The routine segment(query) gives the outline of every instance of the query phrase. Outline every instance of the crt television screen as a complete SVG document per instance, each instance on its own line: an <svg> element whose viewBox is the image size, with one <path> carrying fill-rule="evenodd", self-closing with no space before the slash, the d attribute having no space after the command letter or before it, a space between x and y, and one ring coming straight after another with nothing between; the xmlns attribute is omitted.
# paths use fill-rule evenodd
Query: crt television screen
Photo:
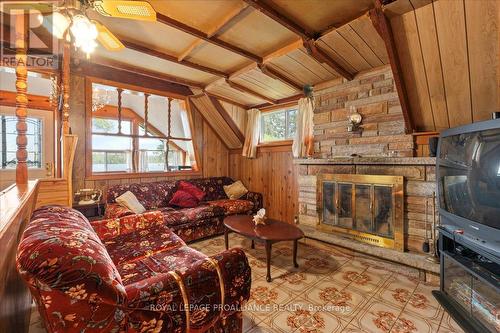
<svg viewBox="0 0 500 333"><path fill-rule="evenodd" d="M455 135L442 138L440 148L439 165L440 206L448 212L485 225L500 229L500 129L489 130Z"/></svg>

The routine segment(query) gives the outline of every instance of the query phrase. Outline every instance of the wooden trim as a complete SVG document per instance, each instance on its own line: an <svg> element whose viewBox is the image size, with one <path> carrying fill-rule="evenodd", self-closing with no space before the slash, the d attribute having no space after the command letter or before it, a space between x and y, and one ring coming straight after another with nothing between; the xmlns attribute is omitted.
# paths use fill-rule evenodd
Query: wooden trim
<svg viewBox="0 0 500 333"><path fill-rule="evenodd" d="M142 45L126 40L122 37L117 36L121 41L124 46L129 49L168 61L172 62L194 69L207 73L221 77L227 77L230 76L226 73L210 67L188 61L183 59L179 60L178 57L152 49Z"/></svg>
<svg viewBox="0 0 500 333"><path fill-rule="evenodd" d="M414 123L411 116L410 104L409 101L406 87L402 75L402 67L397 50L392 30L390 23L382 11L382 3L378 0L375 3L375 8L369 11L369 16L375 29L383 40L387 51L391 67L402 110L405 126L405 131L407 134L413 132L414 128Z"/></svg>
<svg viewBox="0 0 500 333"><path fill-rule="evenodd" d="M91 175L85 177L85 180L102 180L125 179L148 178L166 177L189 176L201 176L203 172L192 170L187 170L183 171L175 171L163 172L129 173L125 172L121 173L102 173L104 174L95 173Z"/></svg>
<svg viewBox="0 0 500 333"><path fill-rule="evenodd" d="M308 28L303 27L298 24L292 19L288 17L282 13L278 10L272 7L266 3L260 0L243 0L248 4L265 15L286 28L303 38L307 39L311 39L315 37L316 33L307 29Z"/></svg>
<svg viewBox="0 0 500 333"><path fill-rule="evenodd" d="M277 100L275 104L265 103L253 106L250 108L256 108L260 110L265 109L263 110L274 108L279 108L289 103L298 101L300 98L304 97L304 93L300 93L292 96Z"/></svg>
<svg viewBox="0 0 500 333"><path fill-rule="evenodd" d="M268 65L263 64L259 64L259 69L266 75L272 78L280 81L284 83L290 87L295 90L302 91L303 87L298 83L287 77Z"/></svg>
<svg viewBox="0 0 500 333"><path fill-rule="evenodd" d="M191 129L193 129L191 134L192 140L192 144L194 152L195 163L193 166L193 171L196 171L202 173L203 169L203 165L201 157L199 151L200 147L196 144L198 141L198 136L201 135L202 142L203 140L203 133L198 133L194 131L195 128L193 118L194 118L193 111L191 107L191 101L188 99L185 103L186 109L187 111L190 128ZM184 158L185 160L185 156L184 154Z"/></svg>
<svg viewBox="0 0 500 333"><path fill-rule="evenodd" d="M297 106L298 108L298 99L297 101L293 101L285 103L274 105L260 109L261 113L265 113L272 112L278 110L290 108L294 106Z"/></svg>
<svg viewBox="0 0 500 333"><path fill-rule="evenodd" d="M266 142L259 142L258 147L270 147L285 146L289 146L293 144L293 139L287 139L283 140L279 140Z"/></svg>
<svg viewBox="0 0 500 333"><path fill-rule="evenodd" d="M192 81L173 76L151 71L141 68L110 60L101 58L93 55L91 62L87 61L82 61L79 66L75 68L75 72L80 71L86 75L105 78L105 74L99 73L102 68L96 67L96 65L110 68L111 69L120 70L122 73L113 73L112 76L121 76L123 77L123 72L129 72L134 78L129 81L133 82L140 83L137 77L139 75L150 78L183 86L185 87L171 86L169 90L173 91L182 89L182 88L193 87L201 89L203 88L202 84L197 82ZM184 96L190 94L187 91Z"/></svg>
<svg viewBox="0 0 500 333"><path fill-rule="evenodd" d="M27 106L31 109L34 109L54 112L54 106L50 102L48 97L39 95L27 94L28 102ZM16 93L14 92L4 90L0 90L0 105L12 107L16 107Z"/></svg>
<svg viewBox="0 0 500 333"><path fill-rule="evenodd" d="M349 80L352 80L354 76L326 53L323 49L316 44L314 40L308 39L310 40L304 40L303 44L307 51L309 55L310 55L320 63L324 63L333 69L341 76Z"/></svg>
<svg viewBox="0 0 500 333"><path fill-rule="evenodd" d="M281 141L277 141L266 143L260 143L257 147L257 156L259 153L270 152L291 152L291 148L293 143L293 140L285 140ZM228 154L242 154L242 148L238 148L234 149L230 149Z"/></svg>
<svg viewBox="0 0 500 333"><path fill-rule="evenodd" d="M273 99L254 91L253 90L235 82L226 79L226 83L232 88L241 92L255 97L262 100L267 101L272 104L277 104L276 100Z"/></svg>
<svg viewBox="0 0 500 333"><path fill-rule="evenodd" d="M0 192L0 248L2 255L0 258L0 298L2 302L0 309L0 332L27 332L29 327L31 305L32 299L28 287L19 274L16 268L16 254L20 238L24 230L28 224L37 199L39 185L39 181L29 181L27 184L19 186L13 185Z"/></svg>
<svg viewBox="0 0 500 333"><path fill-rule="evenodd" d="M250 52L224 41L218 37L214 36L209 37L208 34L165 15L157 12L157 21L168 26L172 27L191 35L199 38L205 41L213 44L220 47L256 62L261 62L261 57L258 56Z"/></svg>
<svg viewBox="0 0 500 333"><path fill-rule="evenodd" d="M62 136L70 133L69 115L70 109L69 100L70 102L70 75L71 69L70 70L71 51L71 47L69 42L64 41L63 49L62 66L61 80L62 106Z"/></svg>
<svg viewBox="0 0 500 333"><path fill-rule="evenodd" d="M245 138L243 134L235 123L231 117L217 99L213 97L207 95L207 96L215 108L218 112L223 118L238 138L241 143L243 144L245 140Z"/></svg>
<svg viewBox="0 0 500 333"><path fill-rule="evenodd" d="M147 93L165 97L170 97L186 101L188 95L183 95L168 91L153 89L130 83L125 83L118 81L92 76L86 76L86 79L90 80L91 83L95 83L121 88L125 90L130 90L134 91Z"/></svg>

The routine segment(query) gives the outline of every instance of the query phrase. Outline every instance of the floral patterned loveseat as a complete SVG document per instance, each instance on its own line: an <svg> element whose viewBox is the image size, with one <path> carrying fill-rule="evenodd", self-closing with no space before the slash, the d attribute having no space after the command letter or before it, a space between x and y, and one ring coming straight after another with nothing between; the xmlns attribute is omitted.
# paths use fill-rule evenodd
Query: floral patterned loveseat
<svg viewBox="0 0 500 333"><path fill-rule="evenodd" d="M157 210L162 212L165 224L171 229L182 239L187 242L214 235L220 234L224 232L223 218L228 215L239 214L252 214L262 208L262 194L253 192L249 192L243 197L237 200L228 199L222 186L234 183L230 177L212 177L185 180L201 189L205 194L204 200L199 206L192 208L171 208L168 203L177 189L179 181L165 181L146 183L125 184L110 186L106 192L106 201L105 218L117 218L134 214L133 212L115 202L116 198L127 191L131 191L148 211Z"/></svg>
<svg viewBox="0 0 500 333"><path fill-rule="evenodd" d="M243 250L233 249L209 257L189 247L164 224L162 212L152 212L90 223L83 215L75 210L59 206L46 206L35 211L18 247L17 258L18 271L27 283L49 332L233 332L242 332L241 305L250 297L251 272Z"/></svg>

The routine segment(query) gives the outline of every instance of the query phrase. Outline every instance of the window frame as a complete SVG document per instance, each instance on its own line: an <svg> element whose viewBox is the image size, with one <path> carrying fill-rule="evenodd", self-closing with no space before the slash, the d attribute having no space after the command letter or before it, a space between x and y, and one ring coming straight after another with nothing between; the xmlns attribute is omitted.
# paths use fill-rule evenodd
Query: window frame
<svg viewBox="0 0 500 333"><path fill-rule="evenodd" d="M298 104L294 104L290 105L281 106L278 108L269 109L261 112L260 121L259 145L269 145L285 143L289 143L293 141L294 134L290 136L286 136L287 133L288 135L290 130L289 125L290 125L289 118L289 113L292 111L296 111L298 114ZM264 141L263 139L264 131L264 116L275 113L279 113L284 111L285 115L285 138L281 139Z"/></svg>
<svg viewBox="0 0 500 333"><path fill-rule="evenodd" d="M193 123L192 111L186 96L169 92L161 91L99 78L91 76L86 76L85 81L85 137L86 141L85 156L85 180L123 179L130 178L149 178L182 175L201 175L202 171L200 167L200 157L195 142L197 141ZM127 172L128 171L109 172L93 172L92 167L92 135L94 134L92 130L92 120L93 116L92 109L92 84L99 84L106 85L127 90L131 90L139 92L153 94L158 96L169 97L184 101L186 107L187 117L191 134L190 140L193 147L194 155L195 160L192 169L188 170L139 172L141 171ZM131 136L133 140L133 150L132 154L134 154L134 149L139 154L139 139L132 136L138 134L138 128L140 124L135 125L136 120L122 116L122 120L132 120ZM170 145L175 144L171 139ZM109 119L118 119L109 116Z"/></svg>
<svg viewBox="0 0 500 333"><path fill-rule="evenodd" d="M28 170L42 170L45 163L44 152L44 140L43 133L45 124L43 118L35 116L28 116L26 119L26 124L33 120L37 121L38 129L38 134L34 132L33 136L38 136L38 151L33 153L40 155L36 166L30 166L29 155L27 159L27 164ZM11 171L15 171L17 162L15 163L13 168L4 167L4 155L8 153L16 153L17 150L12 152L13 151L4 150L4 145L6 148L6 136L11 133L4 132L4 117L10 117L14 118L14 121L17 122L16 115L12 115L7 113L0 113L0 126L2 127L0 131L0 145L2 145L1 153L0 158L0 172ZM28 137L32 135L27 132L26 135ZM27 149L28 154L31 153ZM9 161L5 161L6 163Z"/></svg>

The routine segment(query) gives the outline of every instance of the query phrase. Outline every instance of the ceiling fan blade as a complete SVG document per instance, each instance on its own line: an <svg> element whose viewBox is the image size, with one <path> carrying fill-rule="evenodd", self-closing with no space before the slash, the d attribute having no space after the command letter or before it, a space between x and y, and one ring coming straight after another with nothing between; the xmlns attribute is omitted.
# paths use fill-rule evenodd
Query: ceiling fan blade
<svg viewBox="0 0 500 333"><path fill-rule="evenodd" d="M106 27L97 21L91 21L95 24L98 31L98 35L97 39L103 47L107 49L109 51L119 51L125 48L125 47L117 37Z"/></svg>
<svg viewBox="0 0 500 333"><path fill-rule="evenodd" d="M148 21L156 21L156 12L153 8L148 2L144 1L118 0L94 0L92 3L95 10L99 13L104 16L109 16L114 17Z"/></svg>

